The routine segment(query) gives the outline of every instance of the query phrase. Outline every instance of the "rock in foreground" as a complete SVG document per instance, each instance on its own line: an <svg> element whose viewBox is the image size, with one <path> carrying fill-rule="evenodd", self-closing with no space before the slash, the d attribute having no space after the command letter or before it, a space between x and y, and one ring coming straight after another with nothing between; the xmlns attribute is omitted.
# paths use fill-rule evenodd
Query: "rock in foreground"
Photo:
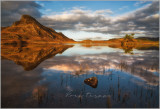
<svg viewBox="0 0 160 109"><path fill-rule="evenodd" d="M94 88L96 88L98 84L98 80L97 77L90 77L92 78L88 78L84 80L84 83Z"/></svg>

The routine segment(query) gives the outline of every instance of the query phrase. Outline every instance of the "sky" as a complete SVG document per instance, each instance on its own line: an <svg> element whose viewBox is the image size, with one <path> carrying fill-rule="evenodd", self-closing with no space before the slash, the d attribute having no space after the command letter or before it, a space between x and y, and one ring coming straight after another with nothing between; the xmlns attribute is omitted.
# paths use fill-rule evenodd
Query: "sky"
<svg viewBox="0 0 160 109"><path fill-rule="evenodd" d="M14 22L20 19L21 15L26 14L30 15L38 20L42 24L64 34L68 37L78 41L87 39L98 40L107 40L113 38L117 38L124 37L125 34L135 33L135 37L159 37L159 1L3 1L1 4L1 26L10 26Z"/></svg>

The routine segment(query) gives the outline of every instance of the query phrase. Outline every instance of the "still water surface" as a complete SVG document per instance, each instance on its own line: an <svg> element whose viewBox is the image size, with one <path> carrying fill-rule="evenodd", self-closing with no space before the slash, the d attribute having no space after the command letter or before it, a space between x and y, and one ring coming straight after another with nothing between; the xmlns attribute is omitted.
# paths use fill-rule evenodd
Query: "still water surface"
<svg viewBox="0 0 160 109"><path fill-rule="evenodd" d="M132 52L125 53L125 50L117 48L111 48L107 46L95 46L87 47L76 44L75 46L67 45L62 46L60 45L49 47L12 47L8 46L2 47L1 75L2 77L2 98L1 96L2 103L2 107L10 107L14 108L21 107L67 107L87 107L91 108L96 107L110 107L115 108L122 107L158 107L159 105L159 50L139 50L135 49L129 50ZM84 83L84 80L95 76L98 80L97 86L94 88Z"/></svg>

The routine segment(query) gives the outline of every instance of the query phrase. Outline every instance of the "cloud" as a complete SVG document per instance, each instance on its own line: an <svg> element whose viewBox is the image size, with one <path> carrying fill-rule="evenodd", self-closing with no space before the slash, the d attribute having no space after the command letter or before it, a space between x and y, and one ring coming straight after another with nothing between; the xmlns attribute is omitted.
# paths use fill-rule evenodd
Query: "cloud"
<svg viewBox="0 0 160 109"><path fill-rule="evenodd" d="M150 1L137 1L134 5L134 6L138 6L148 3Z"/></svg>
<svg viewBox="0 0 160 109"><path fill-rule="evenodd" d="M120 10L128 9L128 6L124 6L120 8L118 9Z"/></svg>
<svg viewBox="0 0 160 109"><path fill-rule="evenodd" d="M113 11L109 10L111 9L107 9L105 10L99 10L95 11L95 14L103 14L108 13L109 14L113 14Z"/></svg>
<svg viewBox="0 0 160 109"><path fill-rule="evenodd" d="M146 32L144 31L137 30L135 31L122 31L119 33L130 34L134 33L137 34L144 34Z"/></svg>
<svg viewBox="0 0 160 109"><path fill-rule="evenodd" d="M1 25L4 26L9 26L14 22L20 19L21 15L26 14L30 15L36 18L40 18L41 16L42 15L38 9L42 7L41 6L35 2L31 1L2 1L1 4L2 2L1 7Z"/></svg>
<svg viewBox="0 0 160 109"><path fill-rule="evenodd" d="M76 30L83 29L91 27L98 27L105 24L109 24L109 20L111 19L105 18L105 14L104 13L108 14L109 12L109 14L114 13L110 10L99 10L95 11L87 10L83 10L78 8L74 8L74 9L60 13L48 16L45 16L41 19L40 19L42 23L46 25L49 24L51 23L49 22L53 22L52 26L51 24L50 26L56 29L62 30L67 29L74 29Z"/></svg>
<svg viewBox="0 0 160 109"><path fill-rule="evenodd" d="M38 4L42 7L46 6L42 3L40 3Z"/></svg>
<svg viewBox="0 0 160 109"><path fill-rule="evenodd" d="M99 33L105 34L106 36L109 35L116 36L114 37L124 36L124 34L132 32L136 33L136 36L159 37L159 3L158 1L150 2L152 3L146 5L131 12L130 12L116 16L110 16L115 13L110 9L98 10L93 11L88 9L88 10L84 7L73 7L72 9L63 11L64 12L53 12L49 15L45 15L41 16L42 15L39 10L42 6L32 1L24 1L22 2L2 2L2 26L7 26L11 25L14 21L19 20L20 16L23 14L28 14L36 18L38 21L44 25L60 31L64 31L68 30L75 31L81 31ZM126 7L121 7L124 8L128 8ZM51 10L47 10L45 11L49 11Z"/></svg>
<svg viewBox="0 0 160 109"><path fill-rule="evenodd" d="M53 10L49 9L46 9L47 10L44 10L48 12Z"/></svg>
<svg viewBox="0 0 160 109"><path fill-rule="evenodd" d="M117 36L132 32L136 33L137 36L143 36L158 37L159 31L159 13L158 15L159 9L159 4L157 1L146 5L138 9L128 13L113 17L109 15L114 13L112 11L108 9L104 10L95 10L97 11L90 10L86 10L81 8L75 7L73 9L59 13L54 13L53 15L43 16L39 21L46 25L58 30L72 30L79 31L94 32L106 34L111 34Z"/></svg>

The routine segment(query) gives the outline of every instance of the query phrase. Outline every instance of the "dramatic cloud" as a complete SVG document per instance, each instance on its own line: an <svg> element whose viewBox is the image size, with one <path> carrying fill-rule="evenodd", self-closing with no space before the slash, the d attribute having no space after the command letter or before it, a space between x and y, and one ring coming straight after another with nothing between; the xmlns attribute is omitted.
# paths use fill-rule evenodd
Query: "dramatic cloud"
<svg viewBox="0 0 160 109"><path fill-rule="evenodd" d="M156 1L146 5L143 7L131 12L121 15L113 17L110 15L114 13L112 11L108 9L104 10L98 10L94 11L90 10L85 10L81 8L73 8L72 10L66 11L59 13L54 13L53 15L45 16L44 15L42 19L38 20L43 23L43 24L58 30L75 30L80 31L95 32L107 34L112 34L116 36L118 36L122 35L122 36L127 33L136 33L137 36L143 36L158 37L159 25L159 13L158 15L159 9L159 2Z"/></svg>
<svg viewBox="0 0 160 109"><path fill-rule="evenodd" d="M41 3L40 5L35 2L31 1L14 2L8 1L10 2L2 2L2 20L1 22L2 26L7 26L11 25L14 21L19 20L19 19L22 14L28 14L34 17L41 23L46 26L50 27L56 30L63 31L81 31L99 33L105 34L106 36L109 35L116 37L124 36L124 34L128 33L135 33L137 37L138 36L153 37L158 37L159 35L159 3L158 1L154 1L150 3L149 2L144 6L131 12L115 16L113 11L109 9L99 10L95 10L95 11L87 9L84 7L73 7L72 9L63 11L64 12L51 12L51 10L46 8L45 11L48 12L50 11L49 15L40 16L42 15L39 10L40 7L43 7ZM144 2L136 2L135 7L140 4L144 4ZM122 10L128 8L130 8L126 6L123 7L116 10Z"/></svg>
<svg viewBox="0 0 160 109"><path fill-rule="evenodd" d="M21 15L26 14L30 15L36 18L42 17L41 16L41 14L39 10L38 10L41 6L38 4L32 1L2 1L1 4L2 7L1 8L2 12L1 10L1 25L4 26L9 26L14 22L20 19Z"/></svg>

